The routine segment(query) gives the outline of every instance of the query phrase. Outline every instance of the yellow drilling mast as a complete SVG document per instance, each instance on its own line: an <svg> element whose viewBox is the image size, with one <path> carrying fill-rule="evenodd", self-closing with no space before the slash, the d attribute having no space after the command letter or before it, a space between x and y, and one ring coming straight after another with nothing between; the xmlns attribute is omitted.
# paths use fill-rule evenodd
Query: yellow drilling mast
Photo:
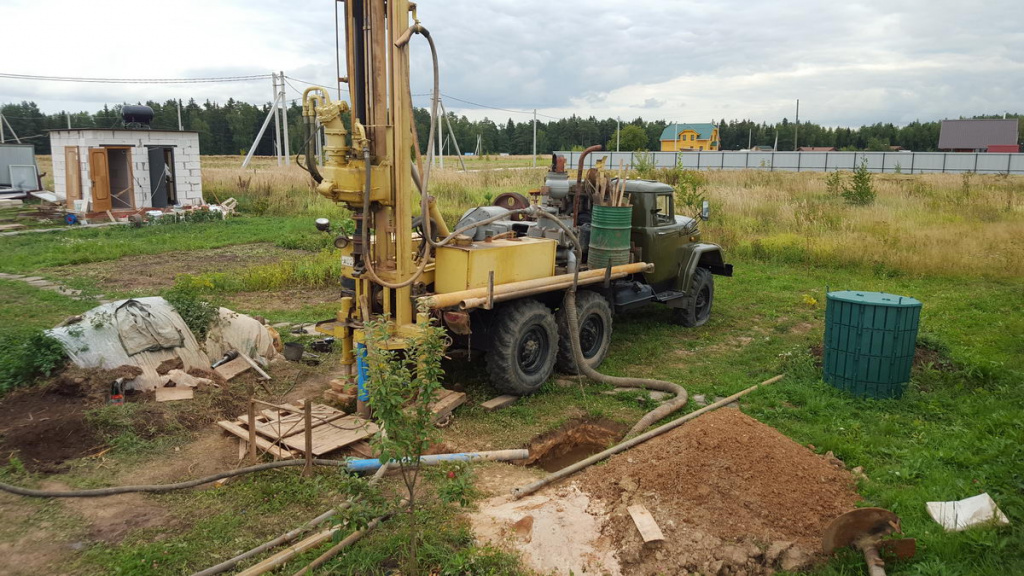
<svg viewBox="0 0 1024 576"><path fill-rule="evenodd" d="M316 190L323 196L348 205L357 228L351 238L340 235L335 244L342 250L343 275L354 281L353 295L343 297L335 322L318 326L321 331L334 335L342 344L342 378L354 384L357 379L356 355L363 339L361 324L375 314L391 317L395 326L394 347L402 348L402 338L415 330L416 315L413 306L413 291L433 281L433 268L430 250L413 250L413 182L412 152L414 143L409 72L408 40L416 25L415 6L406 0L349 0L344 3L347 72L351 103L332 101L326 89L315 87L304 91L303 114L307 127L324 126L323 166L318 166L307 144L307 168L317 183ZM360 387L360 404L367 399L364 390ZM444 234L443 219L435 216ZM351 135L343 121L350 121Z"/></svg>

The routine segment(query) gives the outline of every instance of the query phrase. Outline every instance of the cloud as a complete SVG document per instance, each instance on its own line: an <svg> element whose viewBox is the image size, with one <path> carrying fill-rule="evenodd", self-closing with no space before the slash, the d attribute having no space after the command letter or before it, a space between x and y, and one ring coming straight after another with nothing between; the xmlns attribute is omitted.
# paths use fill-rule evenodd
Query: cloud
<svg viewBox="0 0 1024 576"><path fill-rule="evenodd" d="M997 0L967 5L946 0L818 2L804 3L729 0L707 3L637 0L627 4L611 0L559 2L532 0L419 0L418 15L436 40L440 59L442 92L461 99L521 113L477 107L448 98L447 109L469 117L526 120L534 109L547 116L631 117L640 108L667 120L702 122L712 119L748 118L771 122L794 117L796 98L801 100L801 119L832 125L912 121L1021 110L1019 94L1024 93L1024 37L1017 29L1024 18L1024 2ZM7 46L28 46L24 56L4 59L0 72L105 77L188 77L261 74L282 70L294 78L335 87L334 5L328 0L298 4L284 0L181 0L172 4L107 0L99 6L70 0L7 0L0 7ZM270 101L270 80L237 84L141 85L98 85L31 82L0 79L0 101L35 100L45 111L97 109L105 103L183 97L224 101L230 97L258 104ZM426 106L431 85L430 61L423 38L412 39L412 83L416 104ZM294 80L288 90L292 99L306 86Z"/></svg>

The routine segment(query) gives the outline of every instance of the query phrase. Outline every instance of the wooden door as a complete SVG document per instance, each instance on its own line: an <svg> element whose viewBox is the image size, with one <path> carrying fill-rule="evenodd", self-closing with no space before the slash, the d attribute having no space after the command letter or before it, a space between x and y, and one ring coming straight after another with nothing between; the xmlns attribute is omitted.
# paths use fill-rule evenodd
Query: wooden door
<svg viewBox="0 0 1024 576"><path fill-rule="evenodd" d="M65 188L67 208L74 209L74 200L81 199L81 168L79 158L79 152L77 146L69 146L65 148Z"/></svg>
<svg viewBox="0 0 1024 576"><path fill-rule="evenodd" d="M92 186L91 190L92 212L102 212L111 209L112 205L109 178L109 166L108 151L103 148L91 148L89 151L90 177Z"/></svg>

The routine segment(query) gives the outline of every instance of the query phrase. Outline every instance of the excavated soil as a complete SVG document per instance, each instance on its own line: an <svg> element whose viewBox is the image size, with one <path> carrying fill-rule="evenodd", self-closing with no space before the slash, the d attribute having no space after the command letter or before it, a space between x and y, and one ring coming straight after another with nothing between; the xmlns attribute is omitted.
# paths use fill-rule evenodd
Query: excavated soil
<svg viewBox="0 0 1024 576"><path fill-rule="evenodd" d="M88 369L69 367L49 382L38 387L14 392L0 400L0 457L18 456L28 470L46 474L63 473L69 468L68 461L100 452L106 447L108 434L129 430L144 439L151 439L164 434L205 428L218 419L243 414L255 383L255 376L243 373L229 385L216 389L202 389L189 403L155 403L151 393L127 393L125 403L142 404L129 411L121 428L104 430L88 419L88 412L105 405L109 396L111 383L121 376L130 380L141 372L136 366L122 366L112 370ZM208 371L196 369L189 372L196 375L209 376Z"/></svg>
<svg viewBox="0 0 1024 576"><path fill-rule="evenodd" d="M695 420L581 473L572 481L603 504L608 516L602 534L618 546L617 557L623 574L641 574L698 572L702 574L768 574L777 569L798 570L815 562L822 532L832 519L854 507L858 499L853 478L840 461L815 454L771 428L734 409L723 408ZM665 535L665 542L644 544L626 508L641 503L650 511Z"/></svg>

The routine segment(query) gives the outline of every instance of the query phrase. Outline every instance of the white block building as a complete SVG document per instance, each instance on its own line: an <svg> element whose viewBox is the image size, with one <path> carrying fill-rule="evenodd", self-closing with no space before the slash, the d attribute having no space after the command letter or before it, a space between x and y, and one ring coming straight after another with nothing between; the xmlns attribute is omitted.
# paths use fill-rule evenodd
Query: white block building
<svg viewBox="0 0 1024 576"><path fill-rule="evenodd" d="M198 133L193 131L173 131L142 129L72 129L50 131L55 191L66 196L68 208L74 209L74 200L86 200L88 212L195 205L203 204Z"/></svg>

